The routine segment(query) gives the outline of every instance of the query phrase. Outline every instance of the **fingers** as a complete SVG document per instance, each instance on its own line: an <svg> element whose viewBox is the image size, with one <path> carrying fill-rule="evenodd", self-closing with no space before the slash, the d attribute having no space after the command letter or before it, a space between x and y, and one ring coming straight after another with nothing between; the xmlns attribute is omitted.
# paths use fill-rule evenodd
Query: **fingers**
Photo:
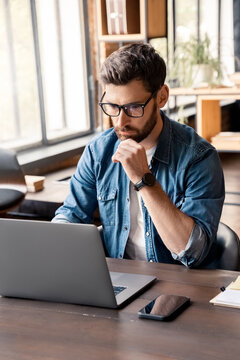
<svg viewBox="0 0 240 360"><path fill-rule="evenodd" d="M149 167L147 161L146 153L144 147L131 139L128 139L123 141L119 144L118 149L112 157L112 161L116 163L119 162L121 163L125 172L131 181L135 183L141 179L144 174L149 171Z"/></svg>
<svg viewBox="0 0 240 360"><path fill-rule="evenodd" d="M119 145L117 150L113 156L112 157L112 161L114 162L118 162L125 159L126 160L130 160L137 156L137 157L141 155L139 154L143 151L145 156L145 149L140 145L138 143L131 139L127 139L127 140L122 141Z"/></svg>

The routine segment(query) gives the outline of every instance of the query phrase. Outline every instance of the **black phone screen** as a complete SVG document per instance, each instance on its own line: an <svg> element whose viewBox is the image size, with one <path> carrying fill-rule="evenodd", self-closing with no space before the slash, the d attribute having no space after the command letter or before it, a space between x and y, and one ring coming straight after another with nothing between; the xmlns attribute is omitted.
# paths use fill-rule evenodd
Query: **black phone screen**
<svg viewBox="0 0 240 360"><path fill-rule="evenodd" d="M175 295L166 295L164 294L159 296L138 312L139 317L152 319L159 320L169 320L174 318L190 304L190 300L188 297Z"/></svg>

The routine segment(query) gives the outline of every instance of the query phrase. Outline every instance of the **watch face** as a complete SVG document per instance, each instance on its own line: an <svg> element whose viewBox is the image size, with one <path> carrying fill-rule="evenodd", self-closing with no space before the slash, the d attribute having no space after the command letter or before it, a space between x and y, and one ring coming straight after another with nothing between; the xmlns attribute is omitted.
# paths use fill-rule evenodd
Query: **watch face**
<svg viewBox="0 0 240 360"><path fill-rule="evenodd" d="M156 180L154 175L151 173L146 173L143 178L143 182L147 185L149 186L153 186L155 182L155 180Z"/></svg>

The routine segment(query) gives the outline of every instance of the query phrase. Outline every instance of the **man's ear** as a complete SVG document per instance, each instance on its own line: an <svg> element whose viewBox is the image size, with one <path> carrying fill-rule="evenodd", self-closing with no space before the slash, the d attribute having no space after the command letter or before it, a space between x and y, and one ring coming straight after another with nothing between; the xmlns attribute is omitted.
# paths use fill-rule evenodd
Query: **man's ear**
<svg viewBox="0 0 240 360"><path fill-rule="evenodd" d="M158 108L160 108L164 107L168 100L169 96L169 89L167 85L163 85L159 91L158 90L157 99Z"/></svg>

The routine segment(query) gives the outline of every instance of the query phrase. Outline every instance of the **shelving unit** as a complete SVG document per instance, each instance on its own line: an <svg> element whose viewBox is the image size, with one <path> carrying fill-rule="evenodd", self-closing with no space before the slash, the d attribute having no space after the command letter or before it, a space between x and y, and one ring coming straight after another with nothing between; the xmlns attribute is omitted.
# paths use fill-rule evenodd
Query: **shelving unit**
<svg viewBox="0 0 240 360"><path fill-rule="evenodd" d="M170 90L170 96L180 96L195 95L197 98L197 107L196 130L200 136L211 142L211 138L221 133L221 111L220 100L240 100L240 88L236 87L230 88L204 88L200 89L182 88L174 88ZM240 144L237 143L235 135L228 134L227 141L224 145L224 140L223 136L221 144L215 142L214 145L219 151L240 151ZM232 147L231 144L231 139L232 141Z"/></svg>
<svg viewBox="0 0 240 360"><path fill-rule="evenodd" d="M115 34L108 34L107 15L108 17L107 11L106 0L96 0L98 18L97 29L98 27L99 61L99 68L106 58L125 43L138 42L148 42L149 39L154 38L167 37L167 0L126 0L126 13L127 33ZM104 127L108 127L109 119L108 117L104 116L104 124L108 124ZM99 94L102 92L99 89ZM122 0L115 0L120 2Z"/></svg>
<svg viewBox="0 0 240 360"><path fill-rule="evenodd" d="M127 34L108 34L107 23L107 17L106 0L97 0L98 26L98 40L104 42L119 42L144 41L149 38L158 37L167 37L167 0L131 0L126 2Z"/></svg>

